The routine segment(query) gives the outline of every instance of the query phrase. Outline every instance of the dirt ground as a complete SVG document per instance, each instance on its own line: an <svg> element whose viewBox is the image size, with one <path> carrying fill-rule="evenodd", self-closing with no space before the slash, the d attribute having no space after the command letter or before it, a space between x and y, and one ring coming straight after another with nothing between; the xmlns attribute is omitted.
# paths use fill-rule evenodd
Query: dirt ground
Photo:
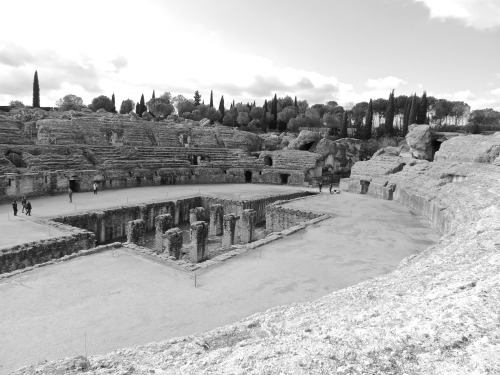
<svg viewBox="0 0 500 375"><path fill-rule="evenodd" d="M439 239L439 235L427 222L395 203L347 193L336 195L323 194L288 205L331 214L333 218L309 227L305 230L233 258L197 276L195 285L194 277L123 250L109 251L34 270L0 282L0 374L39 360L107 352L117 348L136 345L199 332L221 326L275 306L316 299L331 292L393 270L402 259L431 245ZM260 185L216 185L212 191L217 194L269 194L285 187ZM118 203L131 194L124 190L100 192L95 199L104 199L101 203L81 194L82 206L92 207ZM50 197L39 200L36 206L42 212L56 214L58 204L49 201L58 199L63 211L64 197ZM138 195L153 198L155 188L137 191ZM185 195L199 186L183 186L175 192ZM206 193L213 188L202 185ZM0 205L0 214L6 209Z"/></svg>

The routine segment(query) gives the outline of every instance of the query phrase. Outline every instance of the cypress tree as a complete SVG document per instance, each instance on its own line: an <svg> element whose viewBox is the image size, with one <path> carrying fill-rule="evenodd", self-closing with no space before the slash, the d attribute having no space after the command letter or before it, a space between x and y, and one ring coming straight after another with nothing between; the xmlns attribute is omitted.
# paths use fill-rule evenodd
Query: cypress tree
<svg viewBox="0 0 500 375"><path fill-rule="evenodd" d="M213 107L213 92L211 89L210 98L210 102L209 107L213 108L211 107Z"/></svg>
<svg viewBox="0 0 500 375"><path fill-rule="evenodd" d="M261 122L261 128L263 132L267 132L268 127L267 116L267 99L263 107L263 112Z"/></svg>
<svg viewBox="0 0 500 375"><path fill-rule="evenodd" d="M201 96L198 90L196 90L194 94L194 102L195 106L201 105L200 104L201 100Z"/></svg>
<svg viewBox="0 0 500 375"><path fill-rule="evenodd" d="M372 99L370 99L370 100L366 115L365 128L365 139L371 139L372 134L373 116L373 108Z"/></svg>
<svg viewBox="0 0 500 375"><path fill-rule="evenodd" d="M296 95L294 101L294 105L297 109L298 108L297 99Z"/></svg>
<svg viewBox="0 0 500 375"><path fill-rule="evenodd" d="M232 107L236 106L235 105L235 102L233 98Z"/></svg>
<svg viewBox="0 0 500 375"><path fill-rule="evenodd" d="M111 99L113 106L113 112L116 113L115 97L114 93L113 92Z"/></svg>
<svg viewBox="0 0 500 375"><path fill-rule="evenodd" d="M155 99L155 90L153 90L152 97L152 99Z"/></svg>
<svg viewBox="0 0 500 375"><path fill-rule="evenodd" d="M265 100L263 108L265 113L268 112L268 104L267 100Z"/></svg>
<svg viewBox="0 0 500 375"><path fill-rule="evenodd" d="M402 134L404 137L408 133L408 129L410 116L411 103L412 99L410 98L409 97L406 101L404 109L403 125Z"/></svg>
<svg viewBox="0 0 500 375"><path fill-rule="evenodd" d="M340 134L339 133L340 138L346 138L348 135L348 112L346 111L344 111L342 125L341 129Z"/></svg>
<svg viewBox="0 0 500 375"><path fill-rule="evenodd" d="M415 93L412 98L411 106L410 110L409 121L409 125L418 123L417 122L417 115L419 111L418 104L418 99Z"/></svg>
<svg viewBox="0 0 500 375"><path fill-rule="evenodd" d="M147 108L145 104L144 95L142 94L141 96L139 109L140 111L139 115L142 117L143 111L144 113L147 109Z"/></svg>
<svg viewBox="0 0 500 375"><path fill-rule="evenodd" d="M427 122L427 118L428 102L426 93L424 90L424 92L421 99L417 116L417 123L420 124L426 124Z"/></svg>
<svg viewBox="0 0 500 375"><path fill-rule="evenodd" d="M276 129L277 125L277 103L277 96L275 93L275 95L272 102L271 113L273 116L273 120L269 127L269 128Z"/></svg>
<svg viewBox="0 0 500 375"><path fill-rule="evenodd" d="M140 104L138 103L136 103L136 109L135 107L136 114L140 115Z"/></svg>
<svg viewBox="0 0 500 375"><path fill-rule="evenodd" d="M256 105L256 103L254 99L253 106L254 108Z"/></svg>
<svg viewBox="0 0 500 375"><path fill-rule="evenodd" d="M221 120L221 122L223 118L225 113L224 102L224 98L222 95L219 106L219 110L222 116Z"/></svg>
<svg viewBox="0 0 500 375"><path fill-rule="evenodd" d="M390 94L386 111L385 120L385 132L390 136L392 136L394 132L394 125L393 127L395 111L394 93L394 89Z"/></svg>
<svg viewBox="0 0 500 375"><path fill-rule="evenodd" d="M40 108L40 90L38 76L37 71L35 71L33 85L33 103L32 103L34 108Z"/></svg>

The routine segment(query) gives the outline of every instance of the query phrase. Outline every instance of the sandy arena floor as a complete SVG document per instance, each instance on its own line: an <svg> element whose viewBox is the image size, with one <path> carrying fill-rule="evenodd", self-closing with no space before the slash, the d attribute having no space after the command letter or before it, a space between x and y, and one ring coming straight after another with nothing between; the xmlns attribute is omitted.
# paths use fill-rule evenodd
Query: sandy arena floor
<svg viewBox="0 0 500 375"><path fill-rule="evenodd" d="M233 322L248 315L279 305L316 299L331 292L393 270L404 257L428 247L440 238L427 222L395 203L352 194L331 195L324 193L289 205L332 214L334 218L320 223L288 237L229 260L197 277L197 289L192 276L140 257L126 250L110 251L35 270L0 282L0 375L23 365L46 359L108 352L114 349L195 333ZM198 193L198 187L206 194L257 196L291 189L274 185L203 185L197 186L153 187L101 192L96 196L91 193L76 194L77 209L88 209L120 205L129 197L129 202L160 197L168 190L169 197ZM34 200L34 214L52 215L72 210L65 195ZM5 214L10 206L2 205L0 215Z"/></svg>

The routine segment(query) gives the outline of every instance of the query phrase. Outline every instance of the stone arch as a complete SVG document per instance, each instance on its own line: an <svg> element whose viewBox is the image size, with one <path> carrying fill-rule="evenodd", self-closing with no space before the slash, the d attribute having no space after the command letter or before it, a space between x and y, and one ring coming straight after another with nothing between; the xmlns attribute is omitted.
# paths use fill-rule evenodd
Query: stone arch
<svg viewBox="0 0 500 375"><path fill-rule="evenodd" d="M265 156L264 157L264 165L268 166L272 166L273 165L273 161L271 156L267 155Z"/></svg>

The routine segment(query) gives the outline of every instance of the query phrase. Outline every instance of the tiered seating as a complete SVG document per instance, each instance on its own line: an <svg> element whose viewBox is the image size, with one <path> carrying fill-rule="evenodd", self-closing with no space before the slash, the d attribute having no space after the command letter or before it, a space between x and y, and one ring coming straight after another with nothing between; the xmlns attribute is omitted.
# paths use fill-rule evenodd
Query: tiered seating
<svg viewBox="0 0 500 375"><path fill-rule="evenodd" d="M26 136L23 131L23 126L22 122L16 121L4 120L0 120L0 143L5 144L31 144L34 142Z"/></svg>
<svg viewBox="0 0 500 375"><path fill-rule="evenodd" d="M32 156L27 160L28 164L28 168L30 171L47 170L55 170L74 169L78 170L93 169L94 166L88 162L86 158L79 154L65 155L49 153L36 156Z"/></svg>

